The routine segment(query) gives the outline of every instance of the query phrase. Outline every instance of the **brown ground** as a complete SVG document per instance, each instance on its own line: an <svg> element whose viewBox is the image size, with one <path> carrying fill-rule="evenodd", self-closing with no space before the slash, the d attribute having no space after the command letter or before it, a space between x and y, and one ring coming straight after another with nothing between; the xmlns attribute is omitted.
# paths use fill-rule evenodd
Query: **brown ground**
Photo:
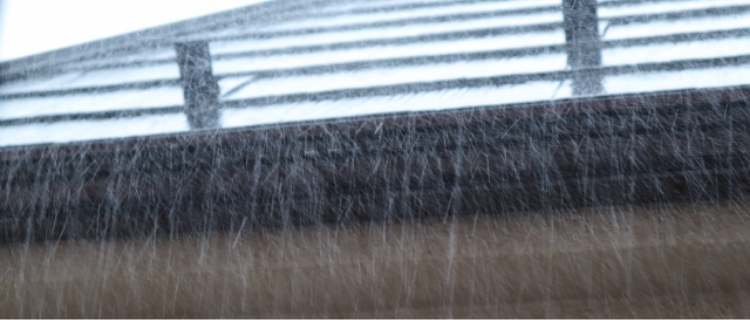
<svg viewBox="0 0 750 320"><path fill-rule="evenodd" d="M308 228L292 231L155 240L107 242L66 242L55 245L16 246L0 248L0 317L465 317L750 317L750 211L745 204L702 205L696 207L596 208L565 213L529 215L525 217L483 217L446 222Z"/></svg>

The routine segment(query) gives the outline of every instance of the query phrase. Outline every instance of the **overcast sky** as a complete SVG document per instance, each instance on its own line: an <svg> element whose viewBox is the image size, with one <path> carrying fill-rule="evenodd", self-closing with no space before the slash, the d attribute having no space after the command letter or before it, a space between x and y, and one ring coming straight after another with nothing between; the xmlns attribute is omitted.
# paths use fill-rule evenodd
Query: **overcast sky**
<svg viewBox="0 0 750 320"><path fill-rule="evenodd" d="M0 60L8 60L128 32L230 9L268 0L97 0L0 0L0 15Z"/></svg>

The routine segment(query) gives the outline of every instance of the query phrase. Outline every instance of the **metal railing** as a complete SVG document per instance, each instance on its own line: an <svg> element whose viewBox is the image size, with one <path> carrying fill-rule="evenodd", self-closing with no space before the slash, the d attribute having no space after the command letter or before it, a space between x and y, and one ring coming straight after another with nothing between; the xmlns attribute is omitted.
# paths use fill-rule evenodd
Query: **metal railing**
<svg viewBox="0 0 750 320"><path fill-rule="evenodd" d="M314 101L347 97L382 95L404 92L420 92L483 85L498 85L518 83L535 80L555 80L572 79L573 95L590 95L602 92L601 78L606 75L648 70L675 70L746 63L750 57L743 56L685 60L660 63L645 63L638 65L601 67L601 49L656 43L692 41L750 35L750 29L741 29L668 35L610 41L600 41L596 15L596 1L565 0L563 8L564 22L517 27L508 27L397 38L346 42L323 45L313 45L225 54L209 55L208 42L245 38L264 38L297 34L313 34L331 30L317 28L219 37L201 41L180 42L172 46L177 53L177 59L134 62L123 64L93 66L91 70L153 64L176 63L180 66L181 78L68 89L15 93L0 95L0 101L6 100L151 88L163 86L182 86L184 97L184 106L167 106L146 109L64 114L0 120L0 126L46 122L92 119L106 119L156 114L185 112L192 129L214 129L218 127L218 115L221 108L250 107L281 102ZM401 66L533 55L557 52L567 52L569 70L530 74L408 84L279 96L240 100L219 101L216 81L230 77L254 76L256 80L294 75L324 74L344 70L358 70L374 68L391 68ZM451 39L483 37L493 35L564 29L567 44L481 52L409 57L339 63L282 69L261 70L214 75L211 71L211 61L242 57L322 51ZM621 16L607 19L607 26L654 20L720 15L730 12L750 11L750 6L733 6L719 9L711 8L651 15ZM506 11L429 18L430 23L447 19L474 19L506 14ZM184 62L199 57L202 67L193 71ZM361 28L379 26L384 23L355 23L344 28ZM387 22L383 25L401 25L420 21L413 18ZM598 5L620 5L637 1L604 2ZM559 6L533 8L533 10L560 10Z"/></svg>

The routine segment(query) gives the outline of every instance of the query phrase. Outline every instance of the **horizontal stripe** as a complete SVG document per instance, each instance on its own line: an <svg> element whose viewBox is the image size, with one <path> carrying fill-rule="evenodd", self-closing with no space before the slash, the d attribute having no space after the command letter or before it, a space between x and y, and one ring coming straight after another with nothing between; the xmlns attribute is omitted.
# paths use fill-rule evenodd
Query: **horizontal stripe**
<svg viewBox="0 0 750 320"><path fill-rule="evenodd" d="M553 5L559 5L559 1L555 0L538 0L534 1L522 0L514 1L476 2L437 8L416 9L399 11L395 12L351 15L344 15L337 17L325 17L318 19L309 19L305 21L295 21L276 25L270 28L272 30L278 30L297 29L315 27L338 26L352 24L375 23L388 20L419 18L444 15L459 15L491 11L508 11L529 8L535 8Z"/></svg>
<svg viewBox="0 0 750 320"><path fill-rule="evenodd" d="M745 10L733 10L731 14L727 14L718 16L714 15L681 19L670 19L615 25L611 25L605 22L600 30L603 34L603 40L616 40L643 37L649 37L681 33L702 33L743 28L750 28L750 7Z"/></svg>
<svg viewBox="0 0 750 320"><path fill-rule="evenodd" d="M560 88L560 82L546 81L499 87L486 86L475 88L464 88L412 94L404 93L378 97L344 98L339 100L311 102L302 101L295 103L281 104L265 107L242 108L241 102L237 108L226 109L222 110L222 126L230 128L264 124L278 123L340 118L377 114L439 110L477 106L524 102L539 100L550 100L556 98L567 98L572 96L568 86Z"/></svg>
<svg viewBox="0 0 750 320"><path fill-rule="evenodd" d="M332 74L261 79L226 99L242 99L256 97L308 92L316 92L354 88L364 88L405 83L436 81L495 76L502 75L519 75L542 72L561 71L566 68L566 55L562 53L526 57L473 61L462 61L451 63L383 69L374 69L351 72L343 72Z"/></svg>
<svg viewBox="0 0 750 320"><path fill-rule="evenodd" d="M10 146L51 143L68 143L78 141L98 140L181 132L185 132L190 129L184 114L168 114L166 115L156 115L131 118L100 120L84 120L46 124L42 123L0 127L0 146Z"/></svg>
<svg viewBox="0 0 750 320"><path fill-rule="evenodd" d="M231 59L215 60L214 65L215 73L219 75L223 73L298 67L372 60L458 53L469 53L478 51L497 50L560 44L564 44L564 35L562 31L537 32L525 35L494 35L488 30L486 36L466 39L458 38L432 41L423 43L406 41L402 44L395 43L369 47L330 51L324 50L318 50L304 54L285 54L251 57L238 57Z"/></svg>
<svg viewBox="0 0 750 320"><path fill-rule="evenodd" d="M183 104L183 93L181 87L161 87L149 89L100 93L87 93L45 97L10 100L0 101L0 119L9 119L45 115L57 115L69 113L107 111L141 108L157 107Z"/></svg>

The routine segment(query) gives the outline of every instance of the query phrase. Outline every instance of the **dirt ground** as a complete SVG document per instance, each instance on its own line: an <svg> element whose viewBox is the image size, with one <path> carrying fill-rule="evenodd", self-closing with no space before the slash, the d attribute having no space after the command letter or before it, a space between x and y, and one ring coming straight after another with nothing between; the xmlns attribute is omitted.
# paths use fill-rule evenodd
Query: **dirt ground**
<svg viewBox="0 0 750 320"><path fill-rule="evenodd" d="M568 212L538 213L511 217L483 216L442 221L395 224L375 223L357 226L311 227L291 230L160 239L82 242L74 241L43 245L17 245L0 248L0 317L383 317L750 317L750 204L727 203L674 206L595 208Z"/></svg>

